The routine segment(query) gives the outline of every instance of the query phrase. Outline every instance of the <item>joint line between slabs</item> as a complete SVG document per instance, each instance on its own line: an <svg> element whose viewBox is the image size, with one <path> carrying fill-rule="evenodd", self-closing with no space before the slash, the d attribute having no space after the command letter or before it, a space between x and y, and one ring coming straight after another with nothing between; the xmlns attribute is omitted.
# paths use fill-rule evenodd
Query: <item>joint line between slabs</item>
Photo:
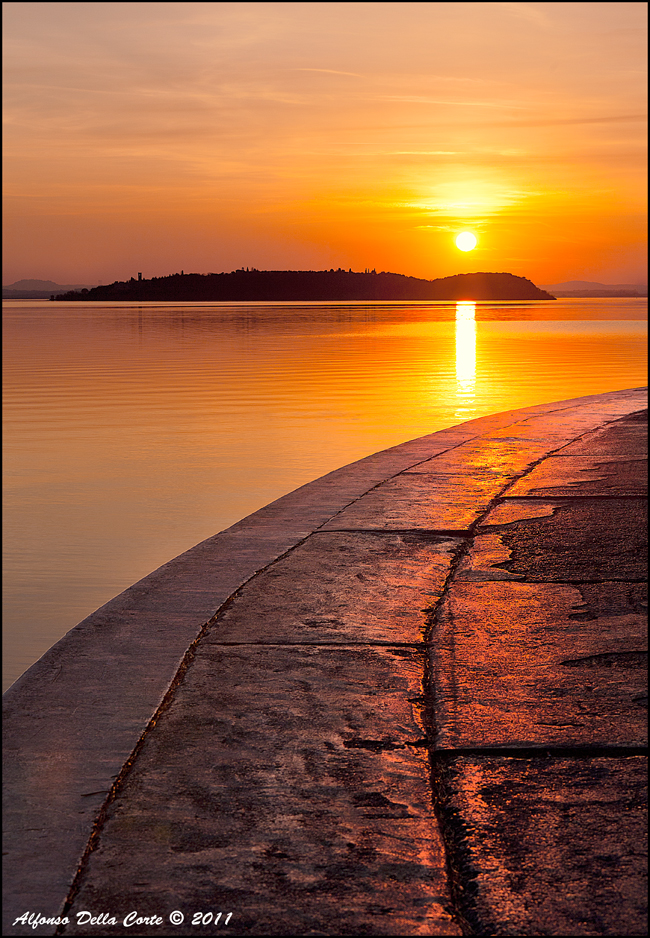
<svg viewBox="0 0 650 938"><path fill-rule="evenodd" d="M451 893L452 916L459 923L464 922L464 888L467 883L459 883L454 868L455 851L442 812L442 805L439 795L441 788L441 767L444 759L440 757L440 750L436 750L437 730L435 722L435 698L436 690L429 656L423 648L423 669L422 686L424 702L423 711L424 728L428 742L431 803L436 816L444 847L447 870L447 877ZM427 616L427 628L424 634L425 646L430 647L441 607L449 595L456 579L458 568L468 553L478 530L491 511L507 497L507 492L518 482L548 458L570 443L565 443L547 452L506 484L470 526L464 539L455 552L441 593ZM572 443L593 431L593 427L573 438Z"/></svg>
<svg viewBox="0 0 650 938"><path fill-rule="evenodd" d="M509 747L462 747L451 749L436 749L430 750L431 759L439 761L446 761L454 758L481 757L486 759L501 758L517 758L521 759L538 758L623 758L632 756L647 757L648 753L648 745L630 746L609 746L588 745L583 747L577 746L549 746Z"/></svg>
<svg viewBox="0 0 650 938"><path fill-rule="evenodd" d="M298 641L276 642L246 642L226 641L205 643L212 647L308 647L402 647L423 650L428 646L423 642L384 641L378 640L361 642L348 641L336 642L303 642Z"/></svg>
<svg viewBox="0 0 650 938"><path fill-rule="evenodd" d="M346 534L367 534L384 536L405 534L426 537L430 536L445 537L471 538L474 534L468 529L459 530L451 529L417 528L337 528L328 530L318 529L310 536L319 535Z"/></svg>
<svg viewBox="0 0 650 938"><path fill-rule="evenodd" d="M513 495L499 496L500 500L507 502L508 500L517 501L539 502L550 501L571 500L588 501L586 500L601 501L621 500L625 499L647 500L647 493L631 494L586 494L582 495L577 492L576 493L555 495L551 494L538 496L530 495ZM577 485L584 484L579 482Z"/></svg>

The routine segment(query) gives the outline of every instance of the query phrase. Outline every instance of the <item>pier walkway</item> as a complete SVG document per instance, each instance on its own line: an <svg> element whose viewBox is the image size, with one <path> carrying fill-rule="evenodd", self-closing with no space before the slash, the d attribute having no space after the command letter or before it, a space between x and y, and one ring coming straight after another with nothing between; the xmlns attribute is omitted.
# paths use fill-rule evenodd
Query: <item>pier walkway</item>
<svg viewBox="0 0 650 938"><path fill-rule="evenodd" d="M5 935L195 935L641 935L647 932L645 871L647 738L646 635L647 391L636 388L483 417L379 453L304 486L171 561L88 617L43 656L5 695ZM33 925L24 913L70 923Z"/></svg>

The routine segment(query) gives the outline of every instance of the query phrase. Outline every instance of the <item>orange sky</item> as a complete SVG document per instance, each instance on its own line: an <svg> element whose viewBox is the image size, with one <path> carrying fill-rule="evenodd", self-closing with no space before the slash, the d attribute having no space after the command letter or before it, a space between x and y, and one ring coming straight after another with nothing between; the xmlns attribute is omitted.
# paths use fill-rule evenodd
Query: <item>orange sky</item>
<svg viewBox="0 0 650 938"><path fill-rule="evenodd" d="M544 284L576 279L616 283L646 283L646 3L611 3L11 3L3 3L5 107L5 234L3 284L24 278L51 279L59 283L107 283L143 272L145 278L180 271L217 272L247 265L267 269L376 268L430 278L477 270L508 271ZM480 244L470 255L456 250L453 238L463 229L476 233Z"/></svg>

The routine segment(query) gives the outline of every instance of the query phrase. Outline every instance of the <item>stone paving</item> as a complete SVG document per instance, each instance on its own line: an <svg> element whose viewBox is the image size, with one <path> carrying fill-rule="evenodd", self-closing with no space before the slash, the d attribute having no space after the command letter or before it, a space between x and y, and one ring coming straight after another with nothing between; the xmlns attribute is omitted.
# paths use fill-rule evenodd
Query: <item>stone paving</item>
<svg viewBox="0 0 650 938"><path fill-rule="evenodd" d="M5 934L89 934L394 935L645 935L647 570L646 563L647 394L640 388L482 418L389 450L305 486L165 566L80 624L7 692ZM12 924L26 912L68 917L67 926ZM123 924L130 912L159 921Z"/></svg>

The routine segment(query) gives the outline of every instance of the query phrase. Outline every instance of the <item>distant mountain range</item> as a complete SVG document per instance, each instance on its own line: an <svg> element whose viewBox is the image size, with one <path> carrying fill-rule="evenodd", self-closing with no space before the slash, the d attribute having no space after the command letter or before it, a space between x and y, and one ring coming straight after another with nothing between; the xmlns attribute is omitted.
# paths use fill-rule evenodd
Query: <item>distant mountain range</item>
<svg viewBox="0 0 650 938"><path fill-rule="evenodd" d="M554 299L552 295L536 287L530 280L507 273L483 272L457 275L433 280L426 280L388 272L367 271L360 273L340 268L320 271L263 271L243 268L230 273L208 274L178 274L147 280L137 279L97 287L87 292L70 292L56 296L56 300L111 301L273 301L434 300L531 300Z"/></svg>
<svg viewBox="0 0 650 938"><path fill-rule="evenodd" d="M62 285L48 280L24 279L11 284L2 286L2 299L48 299L54 293L66 292L71 290L90 289L96 285L82 284L74 284Z"/></svg>
<svg viewBox="0 0 650 938"><path fill-rule="evenodd" d="M647 284L606 284L594 282L576 280L561 283L541 285L541 288L550 292L557 296L595 297L600 296L647 296Z"/></svg>

